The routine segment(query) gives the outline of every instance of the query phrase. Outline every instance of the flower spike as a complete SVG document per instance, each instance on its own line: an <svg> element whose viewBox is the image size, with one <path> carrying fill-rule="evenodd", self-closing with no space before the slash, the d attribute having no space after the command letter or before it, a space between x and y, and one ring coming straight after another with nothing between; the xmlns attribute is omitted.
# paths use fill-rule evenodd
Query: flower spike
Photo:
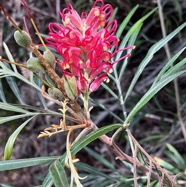
<svg viewBox="0 0 186 187"><path fill-rule="evenodd" d="M118 44L119 40L116 36L117 24L117 20L110 20L113 14L113 7L109 4L104 4L103 0L95 0L92 8L89 13L82 12L80 16L73 8L71 4L70 4L62 11L60 13L63 25L55 23L49 23L49 36L50 37L46 38L47 45L53 48L61 55L63 60L58 60L57 64L58 64L62 71L64 75L67 75L76 79L77 87L79 94L83 93L85 95L90 92L97 90L102 82L108 79L107 76L114 64L121 60L130 56L130 54L127 54L119 59L113 62L111 62L112 57L118 52L133 48L132 46L122 49L118 49Z"/></svg>

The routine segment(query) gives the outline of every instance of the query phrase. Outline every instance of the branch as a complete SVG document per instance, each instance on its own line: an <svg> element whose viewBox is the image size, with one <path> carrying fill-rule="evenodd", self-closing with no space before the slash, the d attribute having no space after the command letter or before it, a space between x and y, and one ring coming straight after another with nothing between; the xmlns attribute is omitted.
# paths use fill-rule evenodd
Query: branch
<svg viewBox="0 0 186 187"><path fill-rule="evenodd" d="M111 151L116 155L116 159L118 159L122 161L125 161L134 165L143 173L148 177L148 185L151 177L155 180L162 181L162 179L164 183L168 184L172 183L173 186L176 185L173 177L172 177L163 169L161 167L150 155L146 152L132 135L128 129L126 129L126 131L128 135L132 140L135 146L147 157L149 161L149 165L148 168L142 165L135 155L137 154L134 154L135 158L132 157L123 152L112 140L109 136L105 135L100 136L99 139L108 146ZM98 129L98 128L91 120L91 128L94 130ZM157 172L157 173L152 172L153 165ZM158 171L161 171L162 175L162 177L159 176Z"/></svg>

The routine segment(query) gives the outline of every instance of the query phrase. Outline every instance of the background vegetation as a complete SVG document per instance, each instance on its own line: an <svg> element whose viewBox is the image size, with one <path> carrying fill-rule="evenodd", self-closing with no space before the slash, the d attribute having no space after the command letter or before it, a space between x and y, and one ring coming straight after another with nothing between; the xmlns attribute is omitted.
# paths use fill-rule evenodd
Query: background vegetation
<svg viewBox="0 0 186 187"><path fill-rule="evenodd" d="M177 174L181 172L185 173L186 155L186 146L183 134L178 118L181 117L182 121L186 125L186 77L185 74L178 78L177 84L179 89L180 102L179 107L175 95L174 85L172 82L162 90L140 111L130 127L130 129L133 135L150 155L161 158L160 162L173 174ZM65 134L61 134L47 138L37 139L38 134L45 128L53 123L59 123L59 117L38 117L31 121L17 138L13 151L12 159L27 158L61 155L65 149ZM81 163L80 170L86 171L91 175L88 177L100 176L105 179L103 186L109 186L115 175L122 181L128 181L128 186L132 180L132 166L127 165L127 167L121 166L121 162L116 160L106 145L103 145L100 141L96 140L77 155L83 163ZM159 13L157 9L144 23L135 43L136 48L133 52L122 80L122 93L126 92L137 69L140 63L145 56L150 47L162 38L162 34ZM91 7L92 1L81 0L75 1L46 0L44 1L28 0L27 3L40 32L46 34L48 33L48 23L53 22L60 22L58 11L63 9L68 2L73 4L77 11L88 11ZM129 113L141 96L145 94L156 76L158 71L160 71L167 61L166 51L162 49L156 53L151 61L142 74L132 93L129 96L126 108ZM46 168L49 166L35 166L33 167L10 171L0 172L0 186L6 186L2 184L9 184L15 186L24 186L39 185L46 174ZM134 7L139 3L139 7L126 28L125 34L132 27L135 22L153 9L158 6L156 0L146 1L129 0L123 1L119 0L115 1L108 0L104 2L112 4L117 10L116 18L120 24L130 11ZM185 22L186 4L185 0L163 0L162 5L165 24L167 33L169 33ZM26 62L29 55L27 51L18 47L13 38L14 29L4 16L0 15L0 55L5 57L6 55L2 45L2 41L6 42L16 62ZM106 90L102 86L97 93L90 95L97 103L102 104L120 117L122 113L120 105L114 100ZM18 25L23 26L23 22L22 18L27 15L19 0L13 1L4 1L4 6L11 16L17 21ZM117 122L117 120L105 110L96 105L92 111L92 119L99 127ZM16 120L0 126L0 160L3 160L4 147L8 138L17 127L19 120ZM35 90L18 81L19 86L22 98L26 104L36 106L42 105ZM186 30L184 30L171 40L168 45L172 56L182 49L186 44ZM124 148L126 153L131 155L130 144L125 133L121 133L117 140L118 145ZM6 87L5 94L9 103L14 103L18 102L7 83L2 81L0 85ZM37 39L27 17L28 27L32 37L38 43ZM56 111L59 109L51 102L47 102L47 107ZM19 71L27 78L28 72L20 68ZM3 110L1 110L0 116L12 115ZM109 85L113 91L118 90L110 81ZM181 112L180 117L177 112L178 107ZM183 178L182 185L186 185ZM143 178L141 178L141 182L143 185ZM184 51L182 56L186 56ZM85 182L88 187L90 184ZM109 175L109 180L106 176Z"/></svg>

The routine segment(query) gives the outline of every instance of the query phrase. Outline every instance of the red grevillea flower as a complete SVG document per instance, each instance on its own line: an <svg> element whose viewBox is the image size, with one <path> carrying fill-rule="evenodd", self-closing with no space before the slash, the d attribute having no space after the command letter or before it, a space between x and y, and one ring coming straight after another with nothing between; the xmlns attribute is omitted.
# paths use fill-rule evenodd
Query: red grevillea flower
<svg viewBox="0 0 186 187"><path fill-rule="evenodd" d="M111 59L117 52L125 49L118 50L118 38L115 36L117 27L117 22L115 19L110 22L113 12L113 7L109 4L104 4L103 0L96 0L91 11L87 15L84 11L80 16L73 8L71 4L60 13L62 19L63 25L55 23L49 23L49 36L46 40L49 46L53 47L63 58L63 60L59 60L58 64L65 75L71 76L75 76L78 90L83 91L87 90L89 91L93 91L97 90L102 82L108 79L107 75L112 68L115 62L111 62ZM120 59L120 60L129 56L131 56L128 54ZM113 52L110 52L111 47Z"/></svg>

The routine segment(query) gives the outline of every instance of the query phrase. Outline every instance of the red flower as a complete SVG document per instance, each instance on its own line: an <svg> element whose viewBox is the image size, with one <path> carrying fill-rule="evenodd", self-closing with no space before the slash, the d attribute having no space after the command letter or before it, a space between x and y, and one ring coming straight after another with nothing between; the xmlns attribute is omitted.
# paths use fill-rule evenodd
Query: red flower
<svg viewBox="0 0 186 187"><path fill-rule="evenodd" d="M62 19L63 25L55 23L49 23L49 33L50 37L46 39L48 45L56 49L59 54L63 57L63 60L58 61L58 64L63 72L71 76L75 76L77 81L77 86L80 91L88 90L89 91L94 91L98 89L100 85L103 81L107 80L107 75L112 68L115 62L111 63L111 59L118 51L118 39L115 35L117 27L117 21L115 20L109 21L113 13L113 7L109 4L104 4L103 0L96 0L91 11L87 15L84 11L80 16L73 8L71 4L60 13ZM130 56L128 54L121 59ZM113 50L112 54L110 51L111 47Z"/></svg>

